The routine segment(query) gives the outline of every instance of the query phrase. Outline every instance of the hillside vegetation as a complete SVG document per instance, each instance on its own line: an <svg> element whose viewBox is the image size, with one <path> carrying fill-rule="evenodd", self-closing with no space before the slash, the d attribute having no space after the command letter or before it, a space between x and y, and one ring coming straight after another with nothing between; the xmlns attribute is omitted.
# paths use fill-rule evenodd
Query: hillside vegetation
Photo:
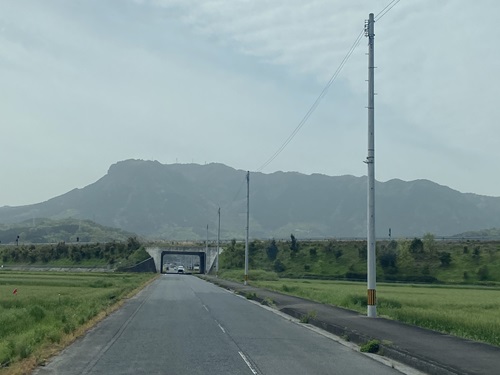
<svg viewBox="0 0 500 375"><path fill-rule="evenodd" d="M437 241L433 235L428 234L421 238L377 242L377 281L388 281L435 283L500 283L500 241L479 242L470 240L458 241ZM249 245L249 268L253 270L258 269L275 272L280 278L301 278L366 280L366 241L299 241L292 235L289 241L252 241ZM233 241L230 245L225 247L220 259L221 269L242 271L244 266L244 244Z"/></svg>
<svg viewBox="0 0 500 375"><path fill-rule="evenodd" d="M23 222L8 224L0 224L0 243L5 244L38 243L81 242L98 242L125 241L129 238L135 236L135 234L118 229L101 225L89 220L82 220L71 218L62 219L34 218Z"/></svg>
<svg viewBox="0 0 500 375"><path fill-rule="evenodd" d="M4 245L0 246L0 257L2 264L6 266L13 265L43 266L58 267L111 267L111 268L132 266L150 257L140 242L134 237L130 237L126 241L120 242L116 241L103 243L73 243L69 244L62 242L55 244Z"/></svg>

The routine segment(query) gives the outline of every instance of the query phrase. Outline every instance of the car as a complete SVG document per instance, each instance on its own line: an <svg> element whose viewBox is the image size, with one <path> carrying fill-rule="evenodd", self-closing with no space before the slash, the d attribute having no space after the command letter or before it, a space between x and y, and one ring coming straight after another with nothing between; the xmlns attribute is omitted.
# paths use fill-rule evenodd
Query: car
<svg viewBox="0 0 500 375"><path fill-rule="evenodd" d="M184 273L184 267L181 265L182 266L178 266L177 269L177 273Z"/></svg>

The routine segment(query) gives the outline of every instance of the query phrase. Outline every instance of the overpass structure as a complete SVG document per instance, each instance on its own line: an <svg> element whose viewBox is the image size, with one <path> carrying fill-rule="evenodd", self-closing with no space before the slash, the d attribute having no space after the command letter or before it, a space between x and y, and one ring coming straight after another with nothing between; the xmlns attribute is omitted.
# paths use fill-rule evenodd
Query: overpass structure
<svg viewBox="0 0 500 375"><path fill-rule="evenodd" d="M199 257L200 271L203 274L208 273L215 268L215 264L217 255L217 247L208 247L208 252L206 247L192 247L170 246L155 246L153 247L147 247L146 250L154 260L157 273L158 272L162 272L165 263L164 256L169 254L184 255L194 255ZM219 253L222 253L222 248L219 248Z"/></svg>

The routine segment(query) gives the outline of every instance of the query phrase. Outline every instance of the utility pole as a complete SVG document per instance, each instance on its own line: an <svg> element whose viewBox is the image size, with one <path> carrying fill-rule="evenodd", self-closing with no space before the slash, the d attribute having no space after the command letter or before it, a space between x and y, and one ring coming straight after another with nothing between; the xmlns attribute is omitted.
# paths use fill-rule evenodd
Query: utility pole
<svg viewBox="0 0 500 375"><path fill-rule="evenodd" d="M247 171L246 179L247 181L247 208L246 227L246 231L245 252L245 262L244 281L244 285L247 285L248 279L248 272L249 242L249 171Z"/></svg>
<svg viewBox="0 0 500 375"><path fill-rule="evenodd" d="M376 304L376 248L375 225L375 164L374 141L374 45L374 14L370 12L369 18L365 23L365 36L367 36L369 41L368 45L369 51L368 56L368 155L366 161L368 168L368 187L367 196L368 200L367 227L367 297L367 317L377 317Z"/></svg>
<svg viewBox="0 0 500 375"><path fill-rule="evenodd" d="M220 234L220 220L221 210L219 206L218 211L218 222L217 241L217 249L216 268L216 277L218 277L219 267L219 252Z"/></svg>
<svg viewBox="0 0 500 375"><path fill-rule="evenodd" d="M206 236L205 259L205 274L209 273L208 272L207 267L208 249L208 225L207 223L206 230Z"/></svg>

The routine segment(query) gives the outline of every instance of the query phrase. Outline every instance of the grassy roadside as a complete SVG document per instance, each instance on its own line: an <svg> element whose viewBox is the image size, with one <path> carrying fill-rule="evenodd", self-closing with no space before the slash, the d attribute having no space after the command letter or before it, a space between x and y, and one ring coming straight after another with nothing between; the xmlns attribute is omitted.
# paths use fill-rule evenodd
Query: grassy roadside
<svg viewBox="0 0 500 375"><path fill-rule="evenodd" d="M60 273L38 272L9 272L0 272L0 374L5 375L29 373L36 366L43 363L52 355L58 352L107 315L121 306L125 298L134 294L155 278L155 274L136 273L132 274L118 273Z"/></svg>
<svg viewBox="0 0 500 375"><path fill-rule="evenodd" d="M380 316L453 335L500 346L500 291L498 287L428 285L388 284L378 284L377 289L377 309ZM313 300L319 302L343 307L366 314L366 284L353 282L322 281L282 279L277 281L251 280L251 285L264 288Z"/></svg>

